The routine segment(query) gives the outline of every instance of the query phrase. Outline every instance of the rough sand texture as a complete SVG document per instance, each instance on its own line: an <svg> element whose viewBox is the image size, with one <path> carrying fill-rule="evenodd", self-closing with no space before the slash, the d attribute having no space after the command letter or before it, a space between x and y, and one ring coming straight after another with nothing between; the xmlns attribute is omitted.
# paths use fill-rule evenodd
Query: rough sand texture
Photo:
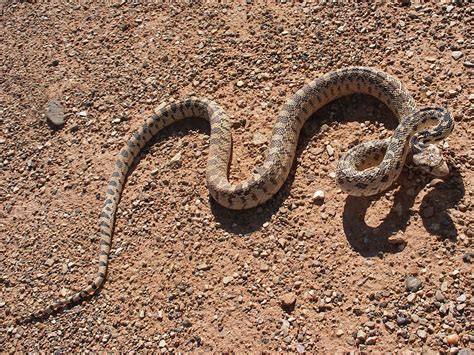
<svg viewBox="0 0 474 355"><path fill-rule="evenodd" d="M0 350L160 350L164 351L253 350L326 351L364 349L376 351L405 349L460 350L473 347L472 309L473 165L473 81L472 5L348 5L282 4L184 5L138 5L77 1L27 3L7 1L2 7L0 34L1 71L0 114ZM101 292L89 301L41 322L19 327L14 322L15 317L40 308L93 280L98 260L98 216L115 156L132 131L163 101L195 94L213 99L232 114L234 143L231 179L244 178L263 158L275 117L285 100L306 82L333 69L356 65L379 67L403 81L421 106L448 106L457 122L454 133L442 144L452 172L446 180L435 180L409 165L393 189L375 198L351 198L338 190L331 175L340 154L356 143L388 136L396 125L393 115L377 100L361 95L343 98L319 111L304 127L295 163L287 183L269 203L250 211L229 211L210 201L204 181L209 129L204 121L192 120L170 127L149 147L128 179L118 211L108 280ZM47 123L45 106L56 97L64 107L64 124L58 129ZM314 203L313 193L324 190L324 203ZM296 299L294 309L281 307L281 302L291 303Z"/></svg>

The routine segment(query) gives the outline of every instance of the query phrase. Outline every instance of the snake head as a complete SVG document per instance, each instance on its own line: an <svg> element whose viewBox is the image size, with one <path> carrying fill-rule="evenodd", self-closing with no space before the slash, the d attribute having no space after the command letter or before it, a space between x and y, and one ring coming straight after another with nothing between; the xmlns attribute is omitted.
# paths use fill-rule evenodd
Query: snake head
<svg viewBox="0 0 474 355"><path fill-rule="evenodd" d="M436 145L429 144L423 149L418 153L413 155L413 160L415 164L428 173L438 177L443 177L449 174L449 169L447 164L441 153L440 149Z"/></svg>

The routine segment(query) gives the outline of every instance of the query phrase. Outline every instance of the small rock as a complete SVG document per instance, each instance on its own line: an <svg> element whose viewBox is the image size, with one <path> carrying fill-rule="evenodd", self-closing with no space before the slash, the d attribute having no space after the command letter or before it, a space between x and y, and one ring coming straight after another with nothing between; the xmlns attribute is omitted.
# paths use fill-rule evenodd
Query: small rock
<svg viewBox="0 0 474 355"><path fill-rule="evenodd" d="M260 145L265 143L267 140L267 138L265 136L258 132L256 132L253 136L252 140L252 144L256 145Z"/></svg>
<svg viewBox="0 0 474 355"><path fill-rule="evenodd" d="M167 345L165 340L163 338L161 341L160 339L159 346L161 348L167 347L165 346Z"/></svg>
<svg viewBox="0 0 474 355"><path fill-rule="evenodd" d="M211 266L205 263L204 263L197 265L197 269L200 271L206 271L211 269Z"/></svg>
<svg viewBox="0 0 474 355"><path fill-rule="evenodd" d="M394 245L402 245L402 246L406 244L407 243L405 237L402 235L396 234L398 235L393 235L388 237L388 243Z"/></svg>
<svg viewBox="0 0 474 355"><path fill-rule="evenodd" d="M325 198L325 194L323 190L317 190L313 195L313 201L318 204L322 204L323 203Z"/></svg>
<svg viewBox="0 0 474 355"><path fill-rule="evenodd" d="M282 308L286 309L291 311L294 307L296 302L296 294L292 292L291 292L284 294L280 299L280 300Z"/></svg>
<svg viewBox="0 0 474 355"><path fill-rule="evenodd" d="M454 59L457 60L463 56L463 53L460 51L452 51L452 53L451 54Z"/></svg>
<svg viewBox="0 0 474 355"><path fill-rule="evenodd" d="M456 298L457 301L463 303L461 302L465 302L467 298L465 294L461 294L460 296Z"/></svg>
<svg viewBox="0 0 474 355"><path fill-rule="evenodd" d="M305 347L301 344L297 344L296 349L298 353L304 353L305 351Z"/></svg>
<svg viewBox="0 0 474 355"><path fill-rule="evenodd" d="M407 325L409 322L410 321L406 318L402 316L397 316L397 320L396 320L398 325L401 326Z"/></svg>
<svg viewBox="0 0 474 355"><path fill-rule="evenodd" d="M364 343L366 339L367 335L366 334L363 330L359 330L356 335L356 338L359 342Z"/></svg>
<svg viewBox="0 0 474 355"><path fill-rule="evenodd" d="M393 322L389 321L383 324L385 325L385 326L388 330L393 331L395 328L395 324Z"/></svg>
<svg viewBox="0 0 474 355"><path fill-rule="evenodd" d="M329 144L327 145L326 146L326 151L329 157L332 157L334 155L334 151L333 147Z"/></svg>
<svg viewBox="0 0 474 355"><path fill-rule="evenodd" d="M376 343L376 337L368 337L365 343L367 345L375 345Z"/></svg>
<svg viewBox="0 0 474 355"><path fill-rule="evenodd" d="M64 124L64 108L58 99L54 98L56 99L51 100L47 105L46 111L46 115L50 122L57 126L60 126Z"/></svg>
<svg viewBox="0 0 474 355"><path fill-rule="evenodd" d="M446 306L444 304L442 305L441 305L439 309L439 313L444 316L445 315L446 315L448 311Z"/></svg>
<svg viewBox="0 0 474 355"><path fill-rule="evenodd" d="M463 255L463 261L466 263L471 263L474 258L474 253L470 253L468 252Z"/></svg>
<svg viewBox="0 0 474 355"><path fill-rule="evenodd" d="M86 111L80 111L77 115L82 118L86 118L88 116L88 112Z"/></svg>
<svg viewBox="0 0 474 355"><path fill-rule="evenodd" d="M440 289L441 291L446 292L448 289L448 284L446 281L441 284Z"/></svg>
<svg viewBox="0 0 474 355"><path fill-rule="evenodd" d="M405 280L406 290L409 292L414 292L418 291L421 287L422 286L422 282L417 278L416 277L408 276Z"/></svg>
<svg viewBox="0 0 474 355"><path fill-rule="evenodd" d="M416 294L414 293L412 293L408 295L407 300L409 303L413 303L413 302L416 298Z"/></svg>
<svg viewBox="0 0 474 355"><path fill-rule="evenodd" d="M367 321L365 324L365 326L371 329L374 329L376 325L377 324L373 321Z"/></svg>
<svg viewBox="0 0 474 355"><path fill-rule="evenodd" d="M445 298L443 294L440 290L437 290L435 294L435 299L439 302L444 302L445 300Z"/></svg>
<svg viewBox="0 0 474 355"><path fill-rule="evenodd" d="M55 262L53 258L49 258L45 261L45 265L50 266L52 266L54 263Z"/></svg>
<svg viewBox="0 0 474 355"><path fill-rule="evenodd" d="M471 350L467 348L462 348L464 349L460 349L458 353L458 355L472 355L472 351Z"/></svg>
<svg viewBox="0 0 474 355"><path fill-rule="evenodd" d="M423 340L427 338L427 333L424 329L420 329L417 331L417 335L421 338L419 339L423 339Z"/></svg>
<svg viewBox="0 0 474 355"><path fill-rule="evenodd" d="M183 327L188 328L192 326L192 324L188 319L184 319L182 322Z"/></svg>
<svg viewBox="0 0 474 355"><path fill-rule="evenodd" d="M227 276L223 278L223 282L225 286L226 286L233 281L233 277L231 276Z"/></svg>
<svg viewBox="0 0 474 355"><path fill-rule="evenodd" d="M432 179L428 185L430 187L434 187L440 185L444 183L444 180L437 178L433 178L435 179Z"/></svg>
<svg viewBox="0 0 474 355"><path fill-rule="evenodd" d="M181 152L179 152L173 156L170 160L170 165L177 166L177 167L181 166L182 162L182 157Z"/></svg>
<svg viewBox="0 0 474 355"><path fill-rule="evenodd" d="M284 319L282 321L282 325L280 330L282 335L286 337L289 333L290 324L288 320Z"/></svg>
<svg viewBox="0 0 474 355"><path fill-rule="evenodd" d="M344 331L340 329L339 328L336 332L336 334L339 338L340 337L344 334Z"/></svg>
<svg viewBox="0 0 474 355"><path fill-rule="evenodd" d="M242 80L238 80L240 81L237 81L236 86L239 87L239 88L244 86L245 84Z"/></svg>
<svg viewBox="0 0 474 355"><path fill-rule="evenodd" d="M143 309L141 309L139 313L139 317L143 319L145 316L145 310Z"/></svg>
<svg viewBox="0 0 474 355"><path fill-rule="evenodd" d="M446 337L447 344L448 343L450 345L457 345L459 341L459 336L456 334L451 334Z"/></svg>

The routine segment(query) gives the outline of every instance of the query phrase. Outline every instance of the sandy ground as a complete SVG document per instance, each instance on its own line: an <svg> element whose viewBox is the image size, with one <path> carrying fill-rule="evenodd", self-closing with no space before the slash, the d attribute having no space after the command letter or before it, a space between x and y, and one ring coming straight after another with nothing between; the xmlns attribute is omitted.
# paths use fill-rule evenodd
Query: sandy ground
<svg viewBox="0 0 474 355"><path fill-rule="evenodd" d="M442 351L468 355L473 345L473 168L474 62L472 34L474 7L468 4L320 5L302 2L209 4L137 4L83 1L35 3L8 1L1 5L0 140L0 350L78 351L82 350L240 351L283 350L294 351L389 350ZM231 178L242 179L263 159L276 114L287 98L308 81L328 71L354 65L378 67L403 80L420 106L448 106L456 122L455 131L442 145L452 173L444 180L434 179L409 164L391 190L371 198L352 198L339 191L331 175L341 154L355 143L387 137L397 124L394 115L379 101L359 94L339 100L318 111L304 127L294 167L285 186L269 203L249 211L228 211L210 200L204 181L209 129L205 121L191 120L169 127L145 152L129 178L118 211L109 274L104 288L87 302L35 324L17 325L14 318L42 307L93 280L98 258L98 217L115 156L132 131L163 101L195 94L215 100L232 115L234 144ZM55 97L64 105L65 123L58 129L47 123L45 107ZM323 205L315 204L312 197L317 189L325 192ZM292 310L281 306L282 300L295 303Z"/></svg>

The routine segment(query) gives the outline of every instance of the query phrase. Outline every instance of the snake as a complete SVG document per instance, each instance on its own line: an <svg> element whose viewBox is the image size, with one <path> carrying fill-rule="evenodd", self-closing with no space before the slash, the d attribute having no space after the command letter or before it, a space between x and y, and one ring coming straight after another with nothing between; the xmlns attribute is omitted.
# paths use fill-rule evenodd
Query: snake
<svg viewBox="0 0 474 355"><path fill-rule="evenodd" d="M185 118L202 118L210 123L210 139L206 173L206 184L212 198L226 208L237 210L248 209L264 203L277 193L287 179L294 159L300 131L308 118L322 107L343 96L358 93L369 95L383 102L400 122L390 138L363 143L351 148L341 156L336 169L335 180L341 190L356 196L368 196L380 193L390 187L399 176L405 163L408 152L412 152L414 163L435 176L445 176L450 172L447 164L435 143L447 137L455 125L447 108L431 107L418 110L414 99L404 85L396 78L381 70L367 67L348 67L322 75L304 86L288 99L277 116L263 163L255 168L247 179L234 183L228 180L228 176L232 147L231 121L225 111L217 104L209 99L193 97L161 104L139 129L133 133L119 153L105 193L105 200L100 214L99 231L100 247L98 271L94 280L81 290L21 319L21 321L29 321L47 316L78 303L93 295L104 283L108 268L116 210L130 169L144 148L163 128Z"/></svg>

